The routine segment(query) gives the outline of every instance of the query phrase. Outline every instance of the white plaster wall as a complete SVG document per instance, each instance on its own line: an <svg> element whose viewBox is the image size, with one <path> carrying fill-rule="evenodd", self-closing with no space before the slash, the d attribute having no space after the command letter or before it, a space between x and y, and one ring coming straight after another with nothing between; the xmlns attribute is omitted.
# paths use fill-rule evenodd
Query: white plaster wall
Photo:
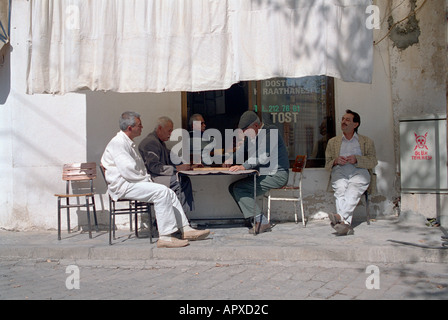
<svg viewBox="0 0 448 320"><path fill-rule="evenodd" d="M63 190L60 171L60 164L70 161L84 161L86 156L85 96L74 94L63 96L34 95L36 96L25 95L25 83L27 52L27 41L29 1L14 1L12 8L11 31L11 47L6 63L0 68L1 94L0 102L1 122L1 193L0 227L10 229L25 229L54 226L56 202L53 194Z"/></svg>
<svg viewBox="0 0 448 320"><path fill-rule="evenodd" d="M12 212L13 202L13 195L12 191L13 181L12 166L13 160L12 149L11 114L9 105L11 104L9 96L10 88L11 87L10 80L11 75L10 68L10 63L9 48L7 48L7 53L4 63L0 68L0 220L2 221L10 216ZM2 225L0 221L0 227Z"/></svg>

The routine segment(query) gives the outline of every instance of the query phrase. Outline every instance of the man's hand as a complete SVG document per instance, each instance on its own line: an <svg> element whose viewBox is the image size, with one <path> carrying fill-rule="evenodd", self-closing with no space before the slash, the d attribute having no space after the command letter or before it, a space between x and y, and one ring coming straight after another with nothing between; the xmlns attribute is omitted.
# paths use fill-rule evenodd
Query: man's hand
<svg viewBox="0 0 448 320"><path fill-rule="evenodd" d="M236 165L231 167L230 166L229 171L234 172L238 171L247 170L243 167L245 166L240 165Z"/></svg>
<svg viewBox="0 0 448 320"><path fill-rule="evenodd" d="M351 155L347 157L346 158L347 162L353 165L357 163L357 161L356 157L357 156Z"/></svg>
<svg viewBox="0 0 448 320"><path fill-rule="evenodd" d="M188 171L192 169L190 164L183 164L176 166L177 171Z"/></svg>
<svg viewBox="0 0 448 320"><path fill-rule="evenodd" d="M348 163L352 164L353 165L357 163L357 160L355 156L353 155L351 155L347 157L341 156L335 159L334 164L335 165L340 165L342 166L347 164Z"/></svg>

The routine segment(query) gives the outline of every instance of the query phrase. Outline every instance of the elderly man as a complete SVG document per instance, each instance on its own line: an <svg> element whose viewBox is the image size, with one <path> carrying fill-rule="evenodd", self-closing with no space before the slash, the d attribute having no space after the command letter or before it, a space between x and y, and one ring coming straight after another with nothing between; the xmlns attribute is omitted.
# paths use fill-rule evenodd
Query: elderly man
<svg viewBox="0 0 448 320"><path fill-rule="evenodd" d="M158 225L159 239L156 247L163 248L182 247L188 245L190 240L200 240L205 238L209 235L209 230L196 230L191 228L180 203L175 193L170 189L163 185L159 184L153 182L145 167L144 163L137 150L133 139L140 136L143 127L138 113L128 111L123 113L120 118L119 123L121 131L109 142L102 156L101 163L106 168L106 179L108 183L108 192L114 200L124 198L147 202L153 202ZM177 231L181 231L182 239L178 239L174 235Z"/></svg>
<svg viewBox="0 0 448 320"><path fill-rule="evenodd" d="M247 111L241 117L238 126L244 133L246 137L244 143L236 152L233 162L237 162L241 157L245 161L241 164L237 164L230 167L229 171L236 171L254 169L259 171L260 175L256 177L256 195L262 195L274 188L281 188L288 182L289 174L289 164L288 153L282 138L277 129L274 125L263 124L258 117L253 111ZM253 178L249 177L235 182L229 186L229 191L241 210L245 218L249 219L254 216L254 202L253 195L254 185ZM253 228L249 230L250 233L271 231L271 227L267 219L262 213L258 205L255 204L255 224ZM249 157L244 159L244 153Z"/></svg>
<svg viewBox="0 0 448 320"><path fill-rule="evenodd" d="M359 114L347 109L341 123L342 135L332 138L328 143L326 150L326 169L331 171L330 181L329 184L334 192L337 214L329 213L332 227L336 230L338 235L344 235L353 234L353 230L351 224L354 211L361 197L369 187L371 180L372 171L377 164L376 153L374 143L370 138L362 135L358 135L358 131L361 121ZM376 188L372 184L371 188Z"/></svg>
<svg viewBox="0 0 448 320"><path fill-rule="evenodd" d="M173 130L173 121L167 117L160 117L157 121L156 129L140 142L138 149L145 163L147 170L151 175L154 181L165 185L173 190L177 195L185 211L194 211L194 203L191 183L188 177L182 178L182 185L180 185L177 176L177 171L181 171L190 170L193 166L186 164L175 165L172 161L170 151L166 146L165 142L168 141Z"/></svg>

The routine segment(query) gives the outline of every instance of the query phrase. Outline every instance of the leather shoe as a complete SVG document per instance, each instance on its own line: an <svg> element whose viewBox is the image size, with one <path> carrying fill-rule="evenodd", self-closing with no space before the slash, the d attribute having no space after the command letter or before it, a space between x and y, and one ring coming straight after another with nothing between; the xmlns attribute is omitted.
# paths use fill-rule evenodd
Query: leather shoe
<svg viewBox="0 0 448 320"><path fill-rule="evenodd" d="M193 241L202 240L206 238L210 234L210 230L206 229L207 230L195 230L185 231L182 235L182 239L187 240Z"/></svg>
<svg viewBox="0 0 448 320"><path fill-rule="evenodd" d="M182 240L175 237L170 237L170 240L166 240L160 239L157 241L157 248L175 248L184 247L188 245L190 245L189 244L188 240Z"/></svg>
<svg viewBox="0 0 448 320"><path fill-rule="evenodd" d="M257 234L267 232L273 231L272 230L271 224L261 224L261 226L259 222L257 222L254 227L252 227L249 231L250 234L255 234L255 232L256 230ZM253 229L255 228L255 230Z"/></svg>
<svg viewBox="0 0 448 320"><path fill-rule="evenodd" d="M352 235L354 234L354 230L352 229L350 225L343 223L339 223L335 225L334 228L339 236Z"/></svg>
<svg viewBox="0 0 448 320"><path fill-rule="evenodd" d="M334 228L337 224L341 223L342 220L340 215L339 214L331 213L327 213L329 218L331 222L331 226Z"/></svg>

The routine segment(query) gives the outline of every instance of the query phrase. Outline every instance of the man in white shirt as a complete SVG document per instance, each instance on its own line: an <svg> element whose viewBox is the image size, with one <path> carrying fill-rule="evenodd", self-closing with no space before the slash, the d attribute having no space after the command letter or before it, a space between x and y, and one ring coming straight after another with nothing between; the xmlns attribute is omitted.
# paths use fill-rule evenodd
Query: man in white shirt
<svg viewBox="0 0 448 320"><path fill-rule="evenodd" d="M108 191L114 201L123 198L154 203L154 207L156 216L159 234L159 239L156 247L163 248L182 247L188 245L190 240L201 240L206 238L210 232L209 230L196 230L191 228L181 205L176 195L172 190L161 184L154 183L147 171L144 163L139 153L133 140L140 135L143 127L138 113L128 111L122 114L119 121L121 130L108 144L102 156L101 163L106 170L106 180L108 183ZM182 239L178 239L174 235L179 229L182 235Z"/></svg>
<svg viewBox="0 0 448 320"><path fill-rule="evenodd" d="M375 190L375 186L370 186L372 171L377 164L376 153L373 140L357 133L361 120L359 114L348 109L341 122L341 128L343 135L332 138L328 143L326 150L326 169L331 170L330 183L330 187L334 192L337 214L330 213L329 216L332 225L339 235L354 234L351 225L354 211L361 197L369 187Z"/></svg>

